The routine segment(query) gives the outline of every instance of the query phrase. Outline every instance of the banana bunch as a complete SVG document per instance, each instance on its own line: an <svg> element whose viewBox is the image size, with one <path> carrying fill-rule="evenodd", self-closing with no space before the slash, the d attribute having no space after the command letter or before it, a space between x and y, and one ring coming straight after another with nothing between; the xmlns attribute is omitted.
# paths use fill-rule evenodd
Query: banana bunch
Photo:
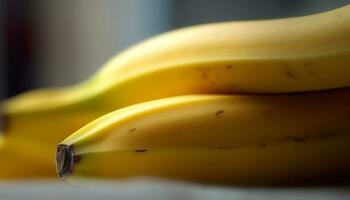
<svg viewBox="0 0 350 200"><path fill-rule="evenodd" d="M88 176L128 177L133 176L157 176L207 182L257 182L285 180L295 175L301 179L314 177L319 178L326 170L330 176L334 172L343 173L348 161L345 157L341 166L329 166L329 160L339 163L348 143L346 137L346 106L338 103L338 98L347 98L349 90L336 88L350 87L350 5L338 9L310 16L273 20L216 23L180 29L152 38L125 51L111 59L90 79L80 84L64 88L42 89L25 93L1 103L1 112L5 119L5 142L9 149L17 149L18 154L39 158L40 162L32 162L37 173L32 176L55 176L54 157L57 143L64 140L57 148L57 164L59 175L63 177ZM311 164L323 166L318 170L309 170ZM336 150L330 152L325 149L329 147ZM21 163L19 159L13 158L15 163Z"/></svg>

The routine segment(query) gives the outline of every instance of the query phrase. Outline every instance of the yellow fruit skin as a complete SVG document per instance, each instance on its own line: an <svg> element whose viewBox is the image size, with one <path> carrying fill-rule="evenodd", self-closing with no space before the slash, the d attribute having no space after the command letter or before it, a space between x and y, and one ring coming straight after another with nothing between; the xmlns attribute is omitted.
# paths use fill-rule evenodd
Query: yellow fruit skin
<svg viewBox="0 0 350 200"><path fill-rule="evenodd" d="M47 145L48 149L44 152L52 156L55 151L55 145L73 132L94 119L114 110L137 103L163 98L181 95L198 94L266 93L282 93L319 90L350 86L350 20L350 5L335 10L319 14L302 17L273 20L216 23L191 27L177 30L152 38L121 53L113 58L103 66L101 70L88 80L80 84L64 88L40 89L22 94L8 100L1 104L0 112L7 120L5 133L7 137L22 140L28 140Z"/></svg>
<svg viewBox="0 0 350 200"><path fill-rule="evenodd" d="M52 171L53 164L52 160L52 156L48 157L48 154L42 153L48 148L42 144L38 144L28 141L13 140L9 141L3 135L0 140L1 140L0 151L0 161L1 165L0 170L0 181L9 180L29 179L36 178L45 178L54 177L55 175Z"/></svg>
<svg viewBox="0 0 350 200"><path fill-rule="evenodd" d="M90 123L67 138L59 145L56 158L59 175L71 179L86 177L125 178L143 176L152 176L210 183L255 184L278 184L307 183L316 182L343 177L348 177L349 173L350 160L346 156L350 149L350 126L349 122L350 110L348 103L350 99L350 89L340 89L328 91L288 94L252 95L195 95L174 97L152 101L135 105L121 109L106 115Z"/></svg>

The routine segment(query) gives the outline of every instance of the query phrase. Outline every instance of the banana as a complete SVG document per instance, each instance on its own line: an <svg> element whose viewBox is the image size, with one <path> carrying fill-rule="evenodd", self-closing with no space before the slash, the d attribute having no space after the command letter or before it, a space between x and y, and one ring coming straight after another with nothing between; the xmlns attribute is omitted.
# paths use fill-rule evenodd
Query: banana
<svg viewBox="0 0 350 200"><path fill-rule="evenodd" d="M310 91L349 86L350 72L348 68L350 61L350 29L348 25L350 21L350 5L342 8L319 14L302 17L262 21L217 23L186 28L164 34L144 42L118 55L110 61L91 79L78 85L67 88L58 88L55 92L39 91L18 96L5 104L3 109L9 113L27 113L51 111L53 112L77 110L97 110L97 112L114 109L149 100L178 95L209 93L255 93L262 92L266 93ZM34 101L27 100L29 95ZM153 88L151 93L148 88Z"/></svg>
<svg viewBox="0 0 350 200"><path fill-rule="evenodd" d="M207 183L230 184L285 184L308 183L349 177L350 159L348 155L350 151L350 126L349 122L350 110L348 104L350 100L350 88L326 91L289 94L221 95L193 95L173 97L151 101L126 107L106 115L88 124L61 142L57 148L56 162L59 176L73 181L85 177L126 178L144 176L151 176Z"/></svg>
<svg viewBox="0 0 350 200"><path fill-rule="evenodd" d="M0 180L9 180L20 179L27 178L25 179L34 178L44 178L53 177L54 175L52 172L52 166L47 164L52 162L52 156L47 157L46 153L41 153L45 151L45 147L42 146L42 144L38 145L27 141L12 140L10 143L5 136L1 136L0 141Z"/></svg>
<svg viewBox="0 0 350 200"><path fill-rule="evenodd" d="M275 20L267 20L244 22L234 22L216 23L191 27L172 31L150 39L125 51L111 59L93 77L79 84L68 87L37 90L25 93L10 99L1 104L0 111L6 120L5 133L9 139L13 138L24 141L28 140L37 143L45 143L49 148L45 151L49 155L53 155L55 151L54 145L92 120L114 110L137 103L163 98L181 95L200 94L264 93L281 93L320 90L350 86L350 26L350 5L336 10L308 16Z"/></svg>

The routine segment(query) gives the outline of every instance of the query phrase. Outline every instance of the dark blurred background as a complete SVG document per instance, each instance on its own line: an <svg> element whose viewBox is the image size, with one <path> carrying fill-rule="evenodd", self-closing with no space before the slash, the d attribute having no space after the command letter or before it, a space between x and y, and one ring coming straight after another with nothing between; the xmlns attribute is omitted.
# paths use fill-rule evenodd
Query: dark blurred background
<svg viewBox="0 0 350 200"><path fill-rule="evenodd" d="M262 19L296 16L315 13L339 7L350 3L350 0L0 0L0 98L9 97L30 89L41 87L70 85L81 81L92 75L99 67L111 57L127 47L153 35L176 28L191 25L218 21Z"/></svg>

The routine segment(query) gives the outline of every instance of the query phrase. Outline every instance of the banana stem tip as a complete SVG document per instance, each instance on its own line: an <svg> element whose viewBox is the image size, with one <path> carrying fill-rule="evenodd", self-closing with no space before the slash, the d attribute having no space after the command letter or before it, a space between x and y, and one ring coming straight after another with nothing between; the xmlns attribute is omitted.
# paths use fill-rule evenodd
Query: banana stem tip
<svg viewBox="0 0 350 200"><path fill-rule="evenodd" d="M57 146L56 159L56 167L58 175L60 178L64 178L69 176L72 174L72 170L74 162L73 153L73 147L70 145L60 144Z"/></svg>

